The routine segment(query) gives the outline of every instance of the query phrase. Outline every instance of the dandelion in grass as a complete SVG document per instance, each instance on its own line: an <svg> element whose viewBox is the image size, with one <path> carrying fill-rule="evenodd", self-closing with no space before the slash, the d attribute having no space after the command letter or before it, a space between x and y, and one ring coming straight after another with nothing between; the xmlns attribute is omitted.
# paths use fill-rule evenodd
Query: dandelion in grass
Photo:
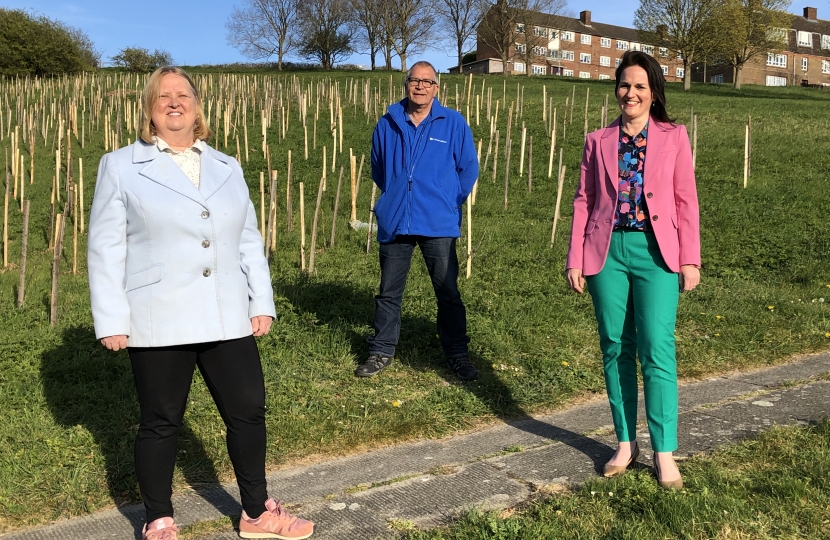
<svg viewBox="0 0 830 540"><path fill-rule="evenodd" d="M720 334L719 333L715 333L714 336L716 337L720 337Z"/></svg>
<svg viewBox="0 0 830 540"><path fill-rule="evenodd" d="M828 338L830 338L830 332L826 333L825 332L825 337Z"/></svg>
<svg viewBox="0 0 830 540"><path fill-rule="evenodd" d="M768 307L767 305L768 310L770 311L774 311L774 307L773 305L769 305Z"/></svg>
<svg viewBox="0 0 830 540"><path fill-rule="evenodd" d="M721 319L724 317L720 315L716 315L716 319L720 320Z"/></svg>
<svg viewBox="0 0 830 540"><path fill-rule="evenodd" d="M562 365L566 367L570 364L566 361L563 361L562 364Z"/></svg>
<svg viewBox="0 0 830 540"><path fill-rule="evenodd" d="M401 406L401 402L398 400L393 400L391 403L392 406L396 408L400 407Z"/></svg>

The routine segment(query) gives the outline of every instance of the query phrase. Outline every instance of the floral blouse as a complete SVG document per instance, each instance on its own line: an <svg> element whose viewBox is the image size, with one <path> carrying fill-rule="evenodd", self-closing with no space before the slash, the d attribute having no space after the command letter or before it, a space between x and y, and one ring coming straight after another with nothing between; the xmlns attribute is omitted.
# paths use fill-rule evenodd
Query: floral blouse
<svg viewBox="0 0 830 540"><path fill-rule="evenodd" d="M646 154L648 123L637 136L629 136L620 125L618 149L619 163L618 197L615 215L614 228L628 228L646 231L651 230L648 218L649 214L643 194L643 176Z"/></svg>

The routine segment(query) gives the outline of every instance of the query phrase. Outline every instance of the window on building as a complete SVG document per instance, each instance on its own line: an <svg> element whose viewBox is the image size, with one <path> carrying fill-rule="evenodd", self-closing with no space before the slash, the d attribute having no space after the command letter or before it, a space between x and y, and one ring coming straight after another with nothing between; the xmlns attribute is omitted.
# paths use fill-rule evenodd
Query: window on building
<svg viewBox="0 0 830 540"><path fill-rule="evenodd" d="M590 72L579 71L579 78L588 79L592 78Z"/></svg>
<svg viewBox="0 0 830 540"><path fill-rule="evenodd" d="M563 41L568 41L572 42L575 41L574 34L573 32L569 31L562 31L560 36Z"/></svg>
<svg viewBox="0 0 830 540"><path fill-rule="evenodd" d="M785 77L770 76L766 76L766 86L787 86L787 81Z"/></svg>
<svg viewBox="0 0 830 540"><path fill-rule="evenodd" d="M797 34L797 42L798 46L803 46L812 47L812 32L798 31Z"/></svg>
<svg viewBox="0 0 830 540"><path fill-rule="evenodd" d="M807 71L808 69L808 59L807 57L803 57L802 60L802 69L803 71Z"/></svg>
<svg viewBox="0 0 830 540"><path fill-rule="evenodd" d="M606 67L610 67L610 57L605 56L601 56L600 55L599 60L600 65Z"/></svg>
<svg viewBox="0 0 830 540"><path fill-rule="evenodd" d="M711 76L711 81L712 83L721 84L724 82L724 75L723 73L719 73Z"/></svg>
<svg viewBox="0 0 830 540"><path fill-rule="evenodd" d="M581 43L583 44L590 45L592 41L592 36L589 34L581 34Z"/></svg>
<svg viewBox="0 0 830 540"><path fill-rule="evenodd" d="M668 49L665 47L659 47L658 52L660 57L668 57Z"/></svg>
<svg viewBox="0 0 830 540"><path fill-rule="evenodd" d="M608 75L600 74L598 77L599 80L610 80L610 76Z"/></svg>
<svg viewBox="0 0 830 540"><path fill-rule="evenodd" d="M822 74L830 74L830 61L826 60L822 60Z"/></svg>
<svg viewBox="0 0 830 540"><path fill-rule="evenodd" d="M591 63L591 55L586 53L580 53L580 63L584 63L589 64Z"/></svg>
<svg viewBox="0 0 830 540"><path fill-rule="evenodd" d="M643 45L642 47L642 51L646 54L653 55L654 53L654 46L648 45Z"/></svg>
<svg viewBox="0 0 830 540"><path fill-rule="evenodd" d="M615 61L615 68L619 67L619 66L621 62L621 58L616 58Z"/></svg>
<svg viewBox="0 0 830 540"><path fill-rule="evenodd" d="M826 49L824 50L830 49L830 35L822 35L821 38L821 49Z"/></svg>
<svg viewBox="0 0 830 540"><path fill-rule="evenodd" d="M641 49L641 45L640 43L632 42L630 44L630 50L636 51L640 51Z"/></svg>
<svg viewBox="0 0 830 540"><path fill-rule="evenodd" d="M677 51L676 55L676 59L678 60L682 60L683 58L682 53L679 51Z"/></svg>
<svg viewBox="0 0 830 540"><path fill-rule="evenodd" d="M558 59L559 57L559 51L557 50L552 49L548 50L548 58L553 59Z"/></svg>
<svg viewBox="0 0 830 540"><path fill-rule="evenodd" d="M534 26L533 31L533 35L536 37L548 37L548 30L545 28Z"/></svg>
<svg viewBox="0 0 830 540"><path fill-rule="evenodd" d="M676 68L676 77L681 79L684 77L685 73L685 70L686 69L678 67L680 68Z"/></svg>
<svg viewBox="0 0 830 540"><path fill-rule="evenodd" d="M532 48L532 52L534 55L541 56L546 56L547 54L547 47L536 46Z"/></svg>
<svg viewBox="0 0 830 540"><path fill-rule="evenodd" d="M571 69L564 69L562 72L563 75L572 77L574 75L574 71Z"/></svg>
<svg viewBox="0 0 830 540"><path fill-rule="evenodd" d="M525 28L524 24L517 24L516 27L516 33L518 34L522 34L525 32Z"/></svg>
<svg viewBox="0 0 830 540"><path fill-rule="evenodd" d="M609 38L602 37L600 40L600 46L604 48L610 48L611 46L611 39Z"/></svg>
<svg viewBox="0 0 830 540"><path fill-rule="evenodd" d="M768 53L766 65L774 67L780 67L787 68L787 56L783 54Z"/></svg>
<svg viewBox="0 0 830 540"><path fill-rule="evenodd" d="M513 71L518 72L524 72L525 70L525 64L521 62L514 62L514 66Z"/></svg>
<svg viewBox="0 0 830 540"><path fill-rule="evenodd" d="M664 65L661 65L662 72L664 76L668 76L669 69L668 66Z"/></svg>
<svg viewBox="0 0 830 540"><path fill-rule="evenodd" d="M538 75L546 75L547 73L547 67L543 65L537 65L533 64L532 66L531 64L531 74Z"/></svg>
<svg viewBox="0 0 830 540"><path fill-rule="evenodd" d="M575 56L574 51L560 51L560 58L561 60L574 61Z"/></svg>
<svg viewBox="0 0 830 540"><path fill-rule="evenodd" d="M617 50L624 50L622 51L628 50L629 45L630 44L626 41L617 40L616 45Z"/></svg>
<svg viewBox="0 0 830 540"><path fill-rule="evenodd" d="M526 51L526 44L520 43L516 43L515 45L515 49L517 53L525 53Z"/></svg>

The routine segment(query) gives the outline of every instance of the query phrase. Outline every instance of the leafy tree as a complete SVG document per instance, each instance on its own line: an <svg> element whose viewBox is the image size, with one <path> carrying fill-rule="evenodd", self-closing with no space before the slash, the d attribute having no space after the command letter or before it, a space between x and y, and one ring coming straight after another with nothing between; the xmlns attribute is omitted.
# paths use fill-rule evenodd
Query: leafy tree
<svg viewBox="0 0 830 540"><path fill-rule="evenodd" d="M790 5L790 0L724 0L723 4L716 10L710 27L717 30L718 41L715 45L715 56L720 58L733 67L733 87L740 90L742 69L747 62L760 55L781 50L787 45L788 30L791 26L792 15L786 12Z"/></svg>
<svg viewBox="0 0 830 540"><path fill-rule="evenodd" d="M640 32L642 41L662 45L681 55L684 66L684 90L690 90L692 71L689 67L701 56L710 57L717 46L721 29L711 27L717 9L724 0L641 0L640 6L635 13L635 25Z"/></svg>
<svg viewBox="0 0 830 540"><path fill-rule="evenodd" d="M100 55L89 38L82 30L70 27L60 22L22 10L0 9L0 74L13 75L40 75L86 71L97 67Z"/></svg>
<svg viewBox="0 0 830 540"><path fill-rule="evenodd" d="M299 39L303 42L299 52L301 56L318 60L324 69L332 69L335 63L353 51L352 43L353 31L351 24L352 11L348 0L304 0L300 5L298 12L299 16Z"/></svg>
<svg viewBox="0 0 830 540"><path fill-rule="evenodd" d="M119 53L112 57L113 63L130 71L138 73L143 73L150 72L160 67L174 64L171 54L164 50L155 50L151 53L148 49L139 47L125 47Z"/></svg>
<svg viewBox="0 0 830 540"><path fill-rule="evenodd" d="M267 59L274 55L277 55L277 68L282 71L283 59L295 46L294 31L298 13L298 0L246 0L243 8L235 7L226 24L228 43L239 50L246 57L254 60Z"/></svg>

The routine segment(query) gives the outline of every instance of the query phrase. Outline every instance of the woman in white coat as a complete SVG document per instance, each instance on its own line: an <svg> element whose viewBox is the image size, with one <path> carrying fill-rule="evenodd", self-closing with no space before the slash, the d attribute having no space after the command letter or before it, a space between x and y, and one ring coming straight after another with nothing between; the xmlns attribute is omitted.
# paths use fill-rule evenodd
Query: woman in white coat
<svg viewBox="0 0 830 540"><path fill-rule="evenodd" d="M211 135L194 82L183 70L167 66L151 74L142 94L141 137L136 143L104 156L100 162L90 220L88 256L92 311L97 338L110 350L128 349L140 405L140 424L135 443L136 474L147 514L142 540L175 540L177 529L173 519L172 484L178 437L195 366L201 372L227 428L227 446L239 486L243 510L239 534L246 538L306 538L313 533L313 523L290 515L268 495L265 474L266 433L264 379L255 338L268 333L275 311L269 270L248 189L238 162L204 143Z"/></svg>

